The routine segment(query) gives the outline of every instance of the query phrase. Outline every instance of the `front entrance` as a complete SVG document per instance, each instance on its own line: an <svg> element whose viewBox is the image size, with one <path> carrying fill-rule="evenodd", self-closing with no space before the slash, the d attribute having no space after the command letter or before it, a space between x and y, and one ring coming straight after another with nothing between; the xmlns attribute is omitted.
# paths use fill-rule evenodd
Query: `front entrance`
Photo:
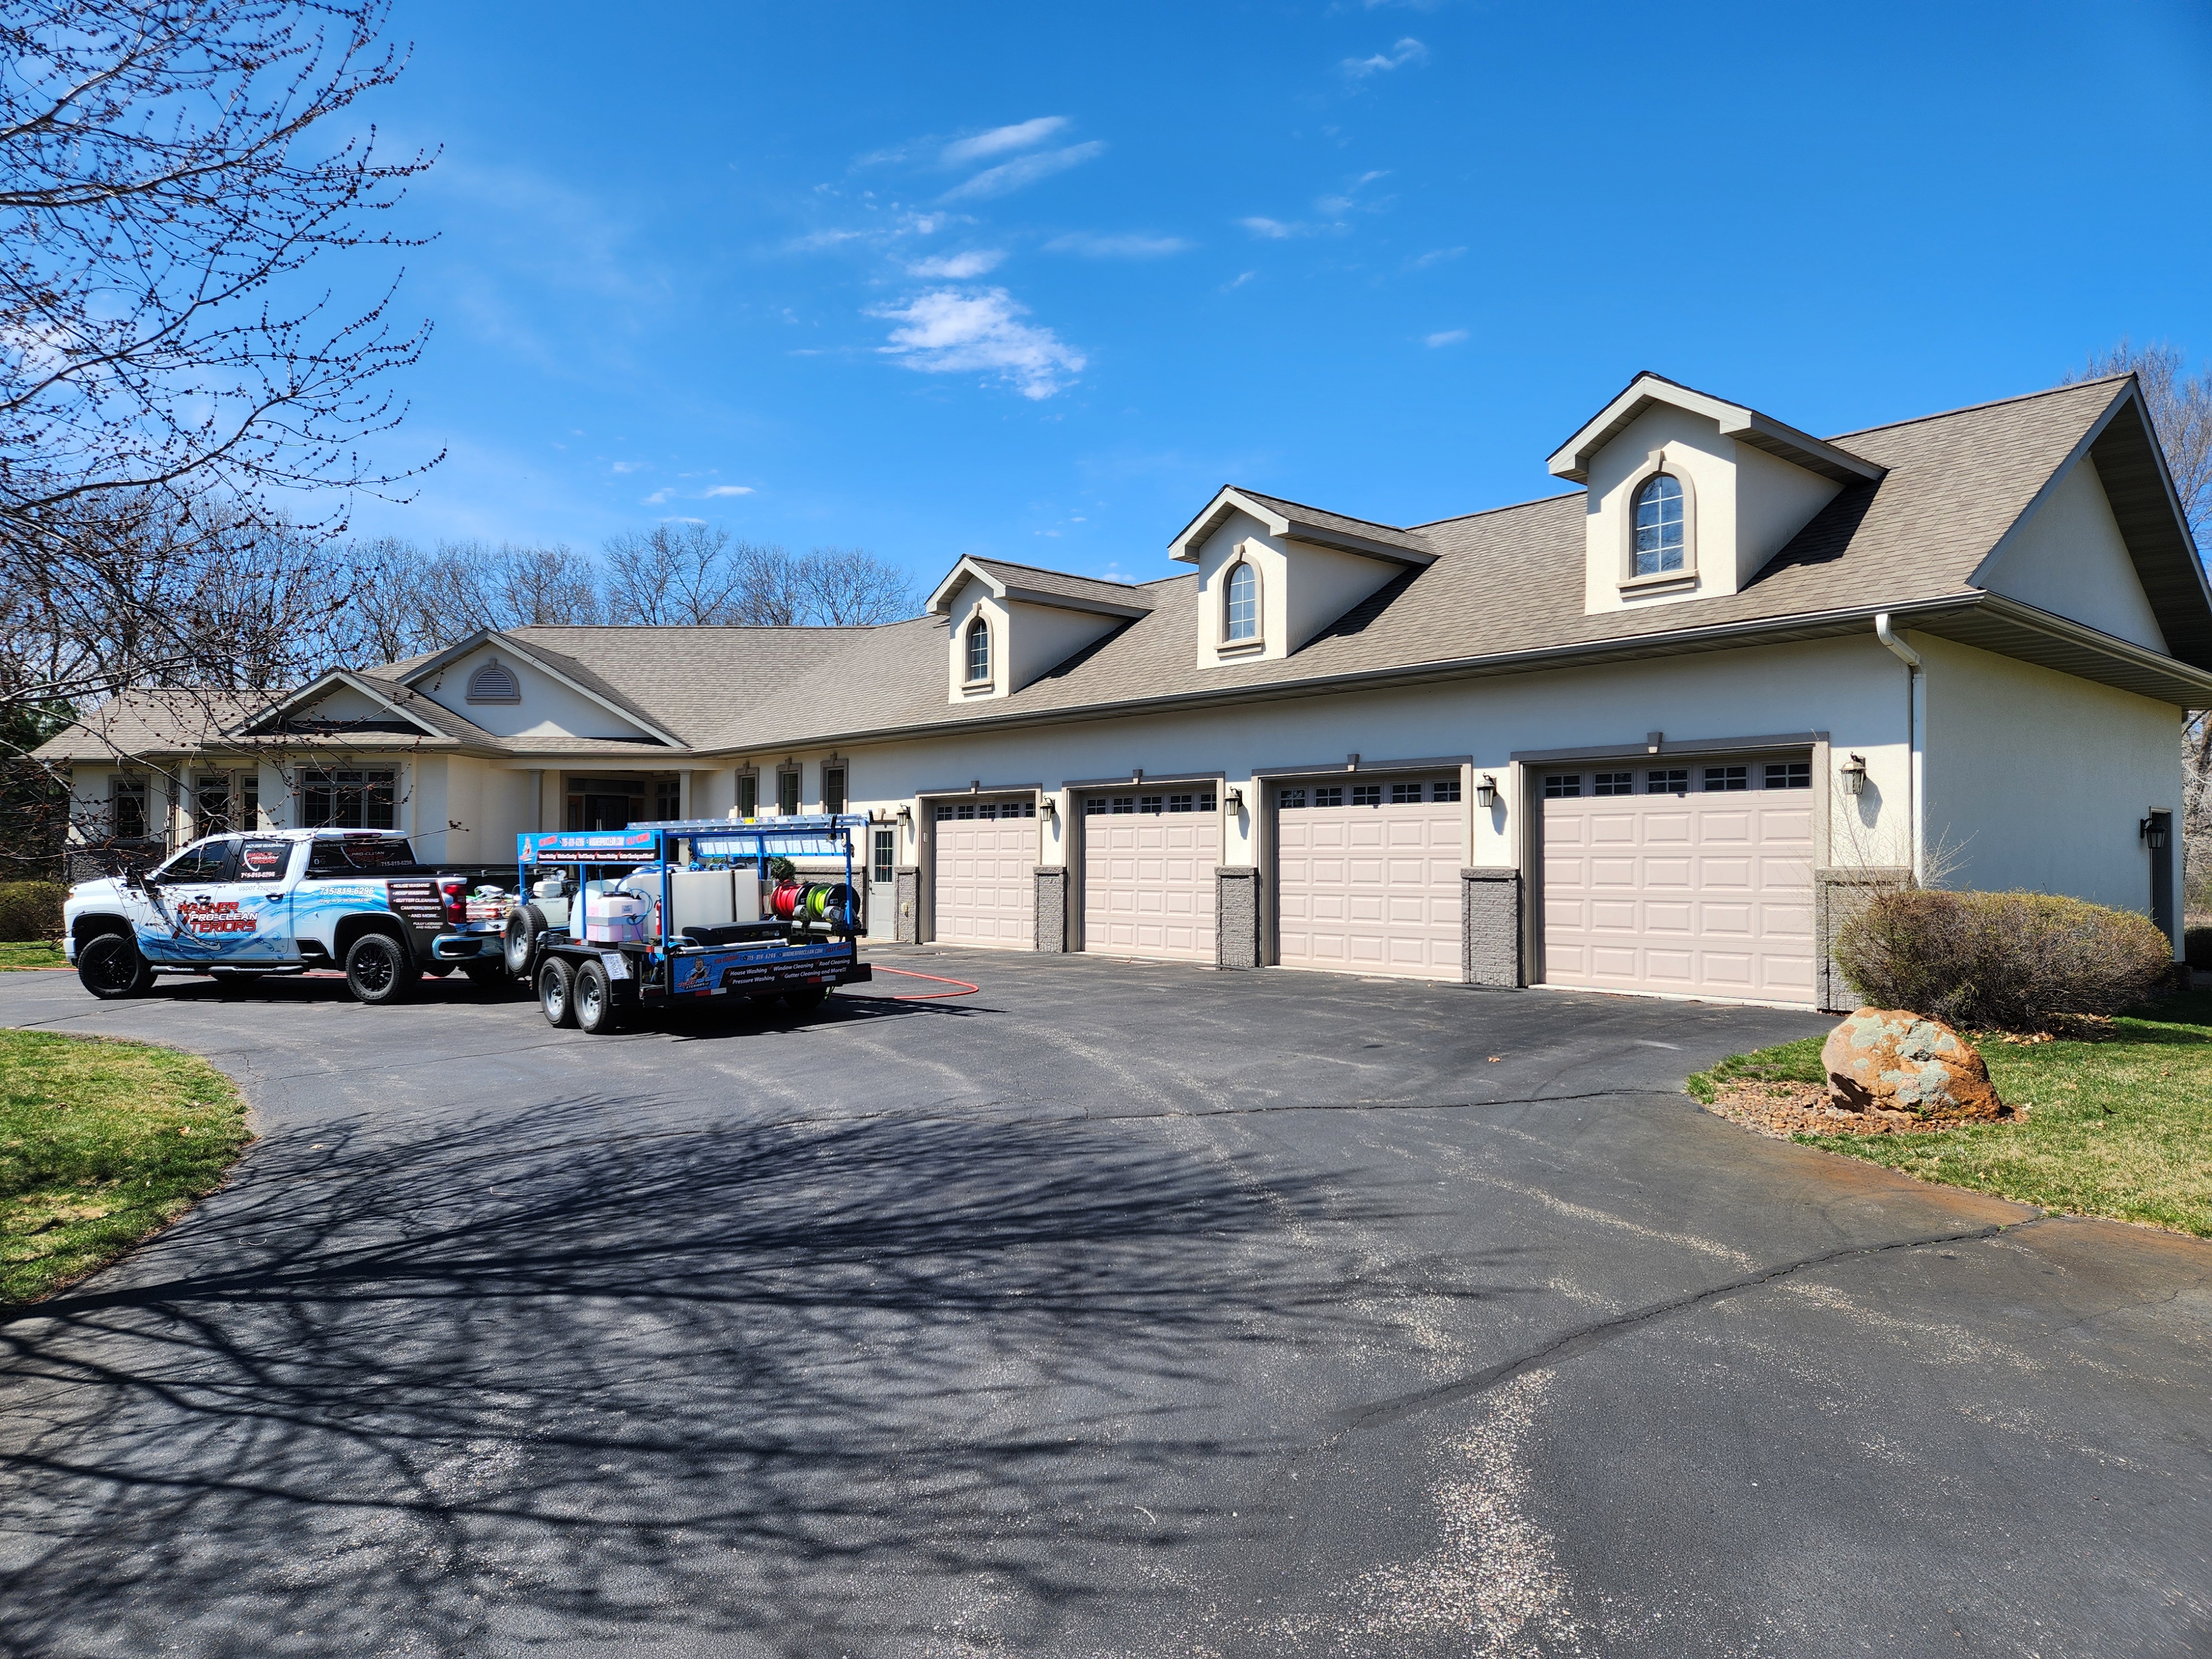
<svg viewBox="0 0 2212 1659"><path fill-rule="evenodd" d="M1221 823L1215 789L1209 785L1138 787L1085 798L1083 806L1083 948L1086 952L1211 962L1217 958L1215 871L1221 859Z"/></svg>
<svg viewBox="0 0 2212 1659"><path fill-rule="evenodd" d="M567 829L570 830L610 831L625 830L633 823L673 821L681 816L681 782L675 775L641 775L633 778L569 778L567 786Z"/></svg>
<svg viewBox="0 0 2212 1659"><path fill-rule="evenodd" d="M1039 829L1033 797L969 799L939 804L933 808L933 881L934 938L938 942L1023 949L1034 949L1035 872L1039 859Z"/></svg>

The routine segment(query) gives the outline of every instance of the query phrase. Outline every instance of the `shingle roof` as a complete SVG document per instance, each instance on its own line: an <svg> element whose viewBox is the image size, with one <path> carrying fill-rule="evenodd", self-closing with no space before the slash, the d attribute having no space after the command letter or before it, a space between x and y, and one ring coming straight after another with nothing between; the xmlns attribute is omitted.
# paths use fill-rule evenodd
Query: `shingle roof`
<svg viewBox="0 0 2212 1659"><path fill-rule="evenodd" d="M1267 495L1239 485L1235 487L1238 494L1272 508L1281 516L1299 523L1418 552L1433 551L1427 540L1419 531L1351 517L1308 505Z"/></svg>
<svg viewBox="0 0 2212 1659"><path fill-rule="evenodd" d="M1028 565L971 556L963 562L988 572L1009 586L1125 606L1149 609L1154 602L1151 586L1083 576Z"/></svg>

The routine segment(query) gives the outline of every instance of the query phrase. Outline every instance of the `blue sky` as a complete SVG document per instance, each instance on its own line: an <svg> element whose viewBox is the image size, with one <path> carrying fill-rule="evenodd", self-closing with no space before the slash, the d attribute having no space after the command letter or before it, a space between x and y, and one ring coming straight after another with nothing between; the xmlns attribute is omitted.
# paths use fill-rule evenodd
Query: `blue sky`
<svg viewBox="0 0 2212 1659"><path fill-rule="evenodd" d="M388 460L448 452L410 505L361 504L362 532L598 544L663 517L701 518L756 541L867 546L931 580L964 552L1144 579L1170 573L1164 544L1227 481L1398 524L1553 493L1544 456L1638 369L1650 368L1825 434L2039 388L2124 334L2211 354L2212 10L2199 4L1636 8L1370 3L1068 6L398 4L392 32L415 46L408 76L371 111L386 140L443 147L400 216L436 242L409 254L401 307L436 325Z"/></svg>

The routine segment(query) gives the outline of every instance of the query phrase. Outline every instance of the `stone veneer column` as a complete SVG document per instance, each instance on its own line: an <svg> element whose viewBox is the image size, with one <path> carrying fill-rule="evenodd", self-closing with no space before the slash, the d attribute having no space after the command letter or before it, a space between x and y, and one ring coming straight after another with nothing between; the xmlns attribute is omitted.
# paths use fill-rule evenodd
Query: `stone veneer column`
<svg viewBox="0 0 2212 1659"><path fill-rule="evenodd" d="M1066 866L1034 866L1034 949L1040 953L1065 953L1068 948L1066 904L1069 875Z"/></svg>
<svg viewBox="0 0 2212 1659"><path fill-rule="evenodd" d="M1519 871L1508 867L1462 868L1462 981L1469 986L1518 989L1524 982L1521 957L1522 883Z"/></svg>
<svg viewBox="0 0 2212 1659"><path fill-rule="evenodd" d="M899 866L895 873L896 913L893 937L896 943L910 944L919 943L919 901L920 873L918 866Z"/></svg>
<svg viewBox="0 0 2212 1659"><path fill-rule="evenodd" d="M1217 967L1224 969L1253 969L1261 964L1259 870L1251 866L1217 866Z"/></svg>
<svg viewBox="0 0 2212 1659"><path fill-rule="evenodd" d="M1819 1008L1825 1012L1850 1012L1858 1002L1833 962L1832 947L1841 928L1879 891L1900 890L1911 884L1911 872L1909 867L1870 866L1854 868L1821 868L1814 870L1814 933L1818 957L1814 968Z"/></svg>

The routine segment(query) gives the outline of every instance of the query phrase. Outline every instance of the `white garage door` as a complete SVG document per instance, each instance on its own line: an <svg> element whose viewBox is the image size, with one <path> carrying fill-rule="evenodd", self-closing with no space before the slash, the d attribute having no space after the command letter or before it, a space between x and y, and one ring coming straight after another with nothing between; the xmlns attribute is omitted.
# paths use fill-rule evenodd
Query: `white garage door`
<svg viewBox="0 0 2212 1659"><path fill-rule="evenodd" d="M1216 868L1220 860L1221 826L1214 790L1194 786L1086 797L1084 805L1084 949L1090 952L1213 962L1216 956Z"/></svg>
<svg viewBox="0 0 2212 1659"><path fill-rule="evenodd" d="M1456 777L1371 783L1285 786L1277 787L1277 943L1280 965L1456 981L1462 977L1461 876L1465 843L1460 782Z"/></svg>
<svg viewBox="0 0 2212 1659"><path fill-rule="evenodd" d="M1658 768L1623 763L1614 768L1540 772L1542 980L1554 985L1698 994L1811 1006L1815 1000L1812 883L1812 803L1808 761L1729 762Z"/></svg>
<svg viewBox="0 0 2212 1659"><path fill-rule="evenodd" d="M1039 860L1038 828L1034 799L944 803L935 808L934 901L935 937L938 942L1034 949L1035 869Z"/></svg>

